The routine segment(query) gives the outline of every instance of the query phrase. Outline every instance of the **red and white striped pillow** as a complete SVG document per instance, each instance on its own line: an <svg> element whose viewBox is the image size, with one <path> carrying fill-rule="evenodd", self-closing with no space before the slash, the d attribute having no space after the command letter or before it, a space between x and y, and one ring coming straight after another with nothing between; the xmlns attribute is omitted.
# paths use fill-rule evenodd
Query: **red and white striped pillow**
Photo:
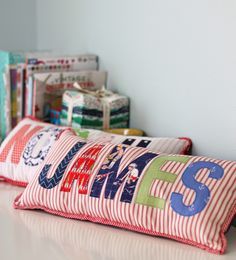
<svg viewBox="0 0 236 260"><path fill-rule="evenodd" d="M60 135L66 128L59 127L51 124L44 123L35 119L31 118L25 118L13 129L7 137L2 143L0 147L0 180L8 182L12 184L22 186L26 186L33 176L36 168L39 167L46 157L49 151Z"/></svg>
<svg viewBox="0 0 236 260"><path fill-rule="evenodd" d="M0 180L3 180L15 185L26 186L33 176L36 168L42 163L51 147L61 132L67 128L63 127L59 127L51 124L44 123L34 118L25 118L15 127L1 145L0 148ZM81 134L84 130L87 133L86 141L101 140L115 144L123 143L135 146L146 146L151 150L156 152L159 151L169 153L179 153L181 154L188 153L191 146L191 140L187 138L166 138L130 137L126 137L119 135L115 135L92 129L88 129L79 131Z"/></svg>
<svg viewBox="0 0 236 260"><path fill-rule="evenodd" d="M132 146L133 147L143 147L155 152L161 152L171 154L189 154L192 146L192 142L190 138L184 137L175 138L165 137L157 137L135 136L125 136L116 134L108 133L103 131L91 129L81 129L77 131L78 135L81 133L81 137L87 133L87 141L104 142L109 142L113 144L120 144L120 143Z"/></svg>
<svg viewBox="0 0 236 260"><path fill-rule="evenodd" d="M17 197L14 204L17 209L41 209L50 213L69 218L91 221L158 236L166 237L207 250L213 253L225 253L227 242L224 234L229 226L231 221L236 213L236 162L218 160L202 157L196 157L177 155L156 154L146 149L114 144L93 142L87 143L83 142L71 133L65 131L50 151L42 166L37 171L34 178L22 194Z"/></svg>

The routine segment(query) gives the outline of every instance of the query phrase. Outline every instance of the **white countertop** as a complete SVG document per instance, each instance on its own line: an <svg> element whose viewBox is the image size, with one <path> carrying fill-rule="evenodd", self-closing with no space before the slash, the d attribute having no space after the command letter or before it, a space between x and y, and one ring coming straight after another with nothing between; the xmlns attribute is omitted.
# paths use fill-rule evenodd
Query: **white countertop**
<svg viewBox="0 0 236 260"><path fill-rule="evenodd" d="M41 211L15 210L12 205L15 197L24 190L18 187L14 187L0 182L0 260L45 260L49 259L64 260L107 260L116 259L141 260L154 259L197 260L201 259L214 260L236 260L236 228L232 227L227 235L228 241L228 248L226 254L220 256L212 254L200 249L163 238L159 238L133 232L82 221L67 219L45 213Z"/></svg>

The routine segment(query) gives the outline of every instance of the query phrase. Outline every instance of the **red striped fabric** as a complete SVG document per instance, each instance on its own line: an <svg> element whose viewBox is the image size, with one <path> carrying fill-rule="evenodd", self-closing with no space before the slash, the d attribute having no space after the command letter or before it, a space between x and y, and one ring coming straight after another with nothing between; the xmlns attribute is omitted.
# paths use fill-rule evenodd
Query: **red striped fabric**
<svg viewBox="0 0 236 260"><path fill-rule="evenodd" d="M35 152L40 151L44 146L46 142L40 142L38 139L38 144L36 145L36 141L32 140L42 130L50 127L58 127L50 124L44 123L33 117L27 117L20 122L11 132L1 145L0 150L0 181L4 181L16 186L26 186L33 177L33 172L35 172L35 165L25 164L23 157L23 153L27 146L34 145L37 147L32 149L32 153L36 156ZM95 141L106 142L114 144L118 144L123 142L128 139L134 140L131 146L137 146L141 141L149 141L147 148L152 151L159 152L181 154L188 154L192 144L191 140L187 138L162 138L140 137L132 136L130 137L106 133L102 131L90 129L83 129L89 133L86 141ZM66 129L66 127L59 127L57 128Z"/></svg>
<svg viewBox="0 0 236 260"><path fill-rule="evenodd" d="M52 188L48 189L40 185L39 176L43 168L47 164L52 165L46 177L52 179L57 168L65 156L80 139L70 133L64 132L50 151L45 161L37 171L33 179L22 194L17 197L14 204L17 209L41 209L50 213L74 219L86 220L119 227L140 232L174 239L178 241L199 247L213 253L225 253L227 242L224 234L236 212L236 162L212 159L204 157L197 157L173 155L168 155L168 159L161 167L161 172L168 172L173 174L177 177L173 183L167 182L162 180L154 179L149 191L149 196L161 198L165 200L165 205L163 209L138 203L136 201L142 182L150 173L149 169L153 161L167 155L158 155L147 163L138 180L131 203L121 202L121 196L124 188L128 180L128 174L125 180L121 185L113 199L105 198L105 188L107 181L101 191L100 197L92 197L90 193L93 185L98 173L107 157L115 145L106 143L97 143L89 142L81 148L67 166L62 178L58 185ZM183 180L183 175L187 168L192 167L193 164L198 162L211 162L218 166L222 167L224 173L221 179L209 178L210 171L205 168L200 169L195 177L196 181L205 185L210 190L210 197L206 205L202 211L191 216L186 216L175 211L172 206L170 198L173 193L178 193L183 194L183 203L186 205L191 205L197 195L194 190L186 186ZM83 155L83 152L96 144L102 144L104 147L95 162L89 177L88 190L87 194L79 194L77 181L74 181L70 192L62 192L61 187L65 179L71 168L79 157ZM149 151L143 148L127 147L118 169L117 176L135 159L145 154ZM186 164L179 161L171 161L169 160L179 157L189 160Z"/></svg>
<svg viewBox="0 0 236 260"><path fill-rule="evenodd" d="M192 146L192 142L190 138L184 137L177 138L161 137L157 137L135 136L125 136L114 134L109 133L98 130L90 129L82 129L81 132L86 131L88 131L88 140L90 141L103 142L109 142L113 144L118 144L126 141L127 140L132 140L132 143L130 145L134 147L139 146L142 141L147 143L148 144L144 147L154 152L159 152L173 154L190 154L190 151Z"/></svg>

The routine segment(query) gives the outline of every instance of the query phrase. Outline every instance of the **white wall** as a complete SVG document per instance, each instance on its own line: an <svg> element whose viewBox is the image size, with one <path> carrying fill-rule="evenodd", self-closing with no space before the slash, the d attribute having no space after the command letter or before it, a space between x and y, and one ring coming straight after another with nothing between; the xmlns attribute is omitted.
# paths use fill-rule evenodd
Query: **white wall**
<svg viewBox="0 0 236 260"><path fill-rule="evenodd" d="M149 135L158 136L190 136L194 142L194 153L228 159L236 160L236 36L235 32L236 24L236 2L232 0L131 0L38 0L37 4L38 26L38 49L45 49L52 48L58 51L76 52L85 51L96 53L100 56L102 68L109 70L110 80L110 86L131 97L131 126L144 129Z"/></svg>
<svg viewBox="0 0 236 260"><path fill-rule="evenodd" d="M36 28L37 30L36 21L37 23L36 14L36 0L0 0L0 49L5 50L35 50L37 46L37 35Z"/></svg>

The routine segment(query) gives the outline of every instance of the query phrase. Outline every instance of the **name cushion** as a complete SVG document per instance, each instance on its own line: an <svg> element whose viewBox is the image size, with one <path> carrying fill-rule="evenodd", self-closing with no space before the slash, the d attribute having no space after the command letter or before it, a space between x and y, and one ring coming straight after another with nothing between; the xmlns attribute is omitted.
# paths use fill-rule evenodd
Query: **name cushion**
<svg viewBox="0 0 236 260"><path fill-rule="evenodd" d="M175 138L165 137L157 137L135 136L127 136L115 134L93 129L75 129L77 135L90 141L109 142L113 144L120 144L118 143L129 145L135 147L141 147L146 148L154 152L159 152L175 154L189 154L192 146L192 142L190 138L184 137Z"/></svg>
<svg viewBox="0 0 236 260"><path fill-rule="evenodd" d="M43 161L54 143L60 135L61 132L70 128L44 123L32 117L23 119L10 133L1 145L0 150L0 181L6 181L14 185L22 186L26 186L33 176L36 167L38 167ZM102 131L91 129L75 129L75 131L80 138L89 141L96 141L109 142L115 144L121 143L133 146L141 147L145 147L155 152L175 153L182 154L189 153L191 146L191 140L188 138L152 138L148 137L126 136L111 134Z"/></svg>
<svg viewBox="0 0 236 260"><path fill-rule="evenodd" d="M0 149L0 180L9 182L9 183L20 186L26 186L33 176L36 168L43 162L51 148L66 128L64 128L49 124L41 122L35 119L25 118L13 129L7 137L2 143Z"/></svg>
<svg viewBox="0 0 236 260"><path fill-rule="evenodd" d="M115 145L110 143L94 142L86 143L70 132L64 132L53 146L46 158L23 193L15 199L14 206L18 209L40 209L50 213L69 218L85 220L118 227L153 235L171 238L187 244L194 245L213 253L225 253L227 242L224 234L236 213L236 162L199 157L160 154L152 152L144 148L132 147L122 144Z"/></svg>

